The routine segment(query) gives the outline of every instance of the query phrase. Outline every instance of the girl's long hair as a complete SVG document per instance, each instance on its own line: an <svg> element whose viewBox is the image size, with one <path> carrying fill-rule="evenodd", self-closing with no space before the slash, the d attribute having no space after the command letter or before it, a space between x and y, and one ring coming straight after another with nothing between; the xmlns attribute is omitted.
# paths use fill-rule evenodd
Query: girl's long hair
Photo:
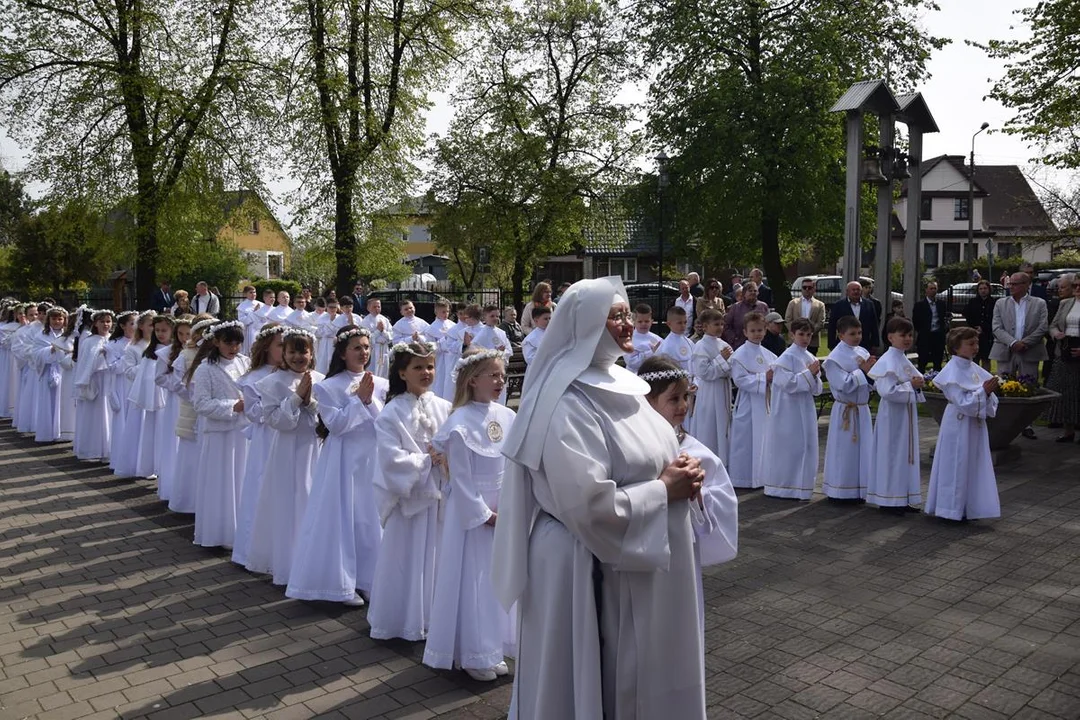
<svg viewBox="0 0 1080 720"><path fill-rule="evenodd" d="M193 324L193 318L189 314L176 319L174 323L174 332L167 364L168 365L167 372L170 373L173 371L173 364L183 350L183 344L180 340L178 331L180 327L186 327L190 328Z"/></svg>
<svg viewBox="0 0 1080 720"><path fill-rule="evenodd" d="M43 330L42 334L49 335L52 331L49 321L49 318L55 316L63 316L67 320L68 313L64 308L56 306L58 307L52 307L46 312L43 324Z"/></svg>
<svg viewBox="0 0 1080 720"><path fill-rule="evenodd" d="M414 342L408 342L408 352L395 353L389 367L388 378L389 385L386 403L399 396L407 393L407 386L405 381L399 374L405 370L415 357L434 357L434 353L430 352L426 344Z"/></svg>
<svg viewBox="0 0 1080 720"><path fill-rule="evenodd" d="M252 345L250 357L251 362L249 373L254 371L268 363L270 349L280 333L280 332L270 333L257 339ZM272 322L264 325L261 332L269 328L280 327L280 323Z"/></svg>
<svg viewBox="0 0 1080 720"><path fill-rule="evenodd" d="M339 329L335 335L335 341L333 354L327 371L326 378L332 377L344 371L346 367L344 356L350 342L353 337L369 337L369 335L353 335L347 338L343 336L351 332L361 330L355 325L347 325ZM371 355L369 354L368 366L370 363Z"/></svg>
<svg viewBox="0 0 1080 720"><path fill-rule="evenodd" d="M124 337L124 326L127 320L130 319L137 322L137 313L133 311L125 311L117 315L114 319L114 327L108 341L112 341Z"/></svg>
<svg viewBox="0 0 1080 720"><path fill-rule="evenodd" d="M157 340L157 332L152 328L149 343L147 348L141 356L146 359L156 359L156 353L158 348L161 343ZM154 327L159 323L163 323L168 324L171 330L175 333L176 322L172 317L164 315L158 315L154 320Z"/></svg>
<svg viewBox="0 0 1080 720"><path fill-rule="evenodd" d="M500 370L504 369L504 360L500 357L493 357L489 359L474 362L463 367L458 371L453 399L452 409L457 409L473 401L473 394L470 385L471 380L481 375L486 370L496 365ZM470 348L462 357L466 358L472 355L479 354L483 350Z"/></svg>
<svg viewBox="0 0 1080 720"><path fill-rule="evenodd" d="M144 311L137 316L135 334L132 340L133 343L141 342L143 340L148 340L148 338L144 336L141 326L145 319L154 317L156 314L152 311ZM153 336L152 326L153 322L151 322L151 330L149 334Z"/></svg>

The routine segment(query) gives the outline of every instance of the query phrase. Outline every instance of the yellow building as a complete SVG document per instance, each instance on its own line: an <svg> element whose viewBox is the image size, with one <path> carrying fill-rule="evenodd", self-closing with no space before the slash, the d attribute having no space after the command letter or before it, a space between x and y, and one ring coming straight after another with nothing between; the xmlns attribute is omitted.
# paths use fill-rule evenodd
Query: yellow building
<svg viewBox="0 0 1080 720"><path fill-rule="evenodd" d="M250 274L248 280L271 279L279 278L288 269L291 242L270 209L256 192L248 190L228 191L223 199L223 209L228 220L217 232L217 240L232 242L244 253L247 260Z"/></svg>

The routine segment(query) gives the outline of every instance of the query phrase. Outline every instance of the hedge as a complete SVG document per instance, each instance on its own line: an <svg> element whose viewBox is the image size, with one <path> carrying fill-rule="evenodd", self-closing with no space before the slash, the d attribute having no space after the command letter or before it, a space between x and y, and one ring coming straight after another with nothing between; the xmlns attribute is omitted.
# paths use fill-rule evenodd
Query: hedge
<svg viewBox="0 0 1080 720"><path fill-rule="evenodd" d="M994 258L993 267L994 278L986 278L986 273L988 269L986 258L984 257L975 263L964 262L941 266L934 268L930 274L939 286L939 290L943 290L952 285L971 281L971 272L972 268L978 269L982 277L994 283L998 282L1002 273L1006 271L1011 274L1019 271L1021 265L1027 262L1021 257L1013 257L1002 259ZM1051 269L1080 266L1080 255L1074 252L1066 251L1047 262L1037 263L1032 263L1036 272L1045 269Z"/></svg>

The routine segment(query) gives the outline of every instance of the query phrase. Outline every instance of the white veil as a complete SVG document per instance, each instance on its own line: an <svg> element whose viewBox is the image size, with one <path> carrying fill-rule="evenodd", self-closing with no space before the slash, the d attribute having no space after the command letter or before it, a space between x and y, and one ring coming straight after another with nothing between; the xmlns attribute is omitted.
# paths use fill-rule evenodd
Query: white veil
<svg viewBox="0 0 1080 720"><path fill-rule="evenodd" d="M558 303L537 354L526 373L519 410L503 446L503 454L508 458L499 503L499 519L496 525L493 558L493 585L500 601L508 611L523 592L528 573L528 540L537 511L528 472L539 468L547 434L556 406L573 381L590 369L606 332L606 323L614 300L625 301L626 293L620 277L580 280L567 290ZM607 351L600 353L603 366L592 369L602 373L633 374L612 365L614 358Z"/></svg>

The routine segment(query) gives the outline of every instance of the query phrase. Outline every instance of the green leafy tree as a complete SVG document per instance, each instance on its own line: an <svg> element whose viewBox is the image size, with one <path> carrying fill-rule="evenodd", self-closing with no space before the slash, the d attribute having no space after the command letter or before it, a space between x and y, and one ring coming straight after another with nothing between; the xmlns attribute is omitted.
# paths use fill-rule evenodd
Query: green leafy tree
<svg viewBox="0 0 1080 720"><path fill-rule="evenodd" d="M478 246L489 247L493 266L508 268L515 304L521 304L528 273L543 256L565 252L580 242L587 198L598 196L613 183L628 176L627 169L640 147L640 137L628 131L634 108L617 101L617 92L635 73L626 24L613 3L584 0L529 0L519 8L506 7L486 33L481 55L462 83L450 132L436 144L432 187L443 214L431 229L437 245L449 253L467 285L475 281L473 264Z"/></svg>
<svg viewBox="0 0 1080 720"><path fill-rule="evenodd" d="M264 68L253 48L259 9L253 0L223 0L213 8L160 0L118 0L111 2L72 0L0 0L0 104L5 110L7 128L14 138L35 151L29 174L51 185L52 193L69 197L94 197L115 203L131 197L137 301L144 304L150 297L161 258L160 217L173 191L193 165L224 179L248 178L249 183L257 182L251 161L258 158L264 120L273 119L264 99L273 95L256 82Z"/></svg>
<svg viewBox="0 0 1080 720"><path fill-rule="evenodd" d="M416 173L409 159L423 144L422 110L427 107L426 94L442 79L445 66L458 52L455 37L480 11L480 0L346 0L342 2L307 0L289 7L288 24L293 40L295 63L290 76L288 118L293 129L293 174L301 180L297 206L299 222L321 226L323 217L332 217L337 290L346 293L356 275L380 277L398 274L387 259L401 244L370 230L365 219L372 209L404 195ZM400 254L393 262L401 265Z"/></svg>
<svg viewBox="0 0 1080 720"><path fill-rule="evenodd" d="M634 7L643 25L647 65L661 67L650 87L649 127L652 137L671 154L672 204L677 239L694 242L712 266L761 263L779 305L789 297L782 258L793 246L813 244L823 256L836 256L843 236L844 204L844 117L828 110L853 81L885 76L896 91L911 88L924 74L930 52L945 43L921 30L918 18L935 4L921 0L885 0L875 3L853 3L846 0L710 0L691 0L677 3L646 2Z"/></svg>
<svg viewBox="0 0 1080 720"><path fill-rule="evenodd" d="M1042 160L1047 165L1063 168L1080 168L1080 28L1080 9L1074 0L1042 0L1031 7L1017 11L1032 32L1028 39L1007 41L993 40L986 44L970 43L987 51L989 57L1006 61L1006 74L996 83L989 96L1018 113L1003 127L1006 133L1017 135L1044 149Z"/></svg>
<svg viewBox="0 0 1080 720"><path fill-rule="evenodd" d="M84 201L73 201L65 204L48 206L33 215L24 215L15 226L14 241L8 258L7 279L11 287L30 295L38 295L47 292L58 299L61 290L80 284L94 284L102 282L113 265L115 245L106 234L104 217Z"/></svg>

